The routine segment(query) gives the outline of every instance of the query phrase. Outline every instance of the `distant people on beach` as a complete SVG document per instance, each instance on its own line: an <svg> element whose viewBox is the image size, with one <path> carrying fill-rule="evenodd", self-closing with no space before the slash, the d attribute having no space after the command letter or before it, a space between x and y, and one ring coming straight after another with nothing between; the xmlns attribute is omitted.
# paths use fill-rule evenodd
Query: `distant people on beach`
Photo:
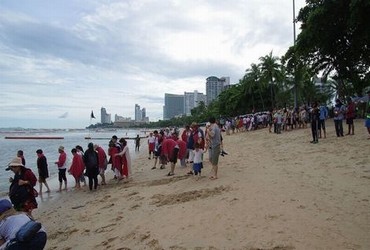
<svg viewBox="0 0 370 250"><path fill-rule="evenodd" d="M139 151L140 147L140 140L141 140L139 135L137 135L135 139L135 151Z"/></svg>
<svg viewBox="0 0 370 250"><path fill-rule="evenodd" d="M344 136L343 131L343 120L345 116L345 107L341 101L340 99L336 99L336 103L334 109L334 121L335 129L337 137L342 137Z"/></svg>
<svg viewBox="0 0 370 250"><path fill-rule="evenodd" d="M68 171L74 178L75 180L75 188L80 189L81 187L80 182L82 177L84 173L85 167L83 160L83 158L78 152L76 148L72 148L71 152L73 156L71 165Z"/></svg>
<svg viewBox="0 0 370 250"><path fill-rule="evenodd" d="M126 139L122 138L119 141L121 145L122 151L118 153L118 157L119 155L121 157L122 165L122 173L121 173L123 178L128 178L130 177L132 173L131 168L131 159L129 151L129 147L128 147Z"/></svg>
<svg viewBox="0 0 370 250"><path fill-rule="evenodd" d="M193 153L194 154L193 167L194 175L197 176L201 177L201 173L203 166L203 156L204 150L200 148L200 144L199 143L195 143Z"/></svg>
<svg viewBox="0 0 370 250"><path fill-rule="evenodd" d="M88 148L85 152L83 158L86 169L86 174L88 178L88 183L90 191L95 190L97 189L98 183L99 166L99 162L98 153L94 150L94 146L92 142L88 143Z"/></svg>
<svg viewBox="0 0 370 250"><path fill-rule="evenodd" d="M63 191L62 190L62 185L64 181L64 190L67 190L67 186L66 169L67 159L67 155L64 150L64 148L65 147L61 146L58 148L59 156L58 161L55 162L58 168L58 172L59 188L59 192Z"/></svg>
<svg viewBox="0 0 370 250"><path fill-rule="evenodd" d="M148 142L148 149L149 155L148 159L151 159L152 157L152 153L153 155L153 159L154 157L155 141L156 139L152 132L150 132L147 142Z"/></svg>
<svg viewBox="0 0 370 250"><path fill-rule="evenodd" d="M221 151L221 131L219 127L216 122L216 120L213 116L209 119L210 125L207 131L209 135L210 140L209 149L210 154L209 156L212 167L212 169L211 174L209 178L212 180L214 180L218 178L218 166L219 158ZM201 149L201 145L199 144L199 145Z"/></svg>
<svg viewBox="0 0 370 250"><path fill-rule="evenodd" d="M38 182L39 180L39 194L42 195L42 188L44 184L47 189L46 192L49 193L50 191L50 189L46 179L49 177L49 173L48 168L47 159L43 153L42 149L38 149L37 151L36 149L37 159L37 165L39 177Z"/></svg>
<svg viewBox="0 0 370 250"><path fill-rule="evenodd" d="M96 144L94 144L94 148L95 150L98 154L99 164L98 163L99 169L99 174L102 179L101 184L102 185L106 185L105 174L105 170L106 172L108 162L106 153L105 153L104 149L100 146Z"/></svg>
<svg viewBox="0 0 370 250"><path fill-rule="evenodd" d="M365 128L366 126L368 133L368 137L369 135L368 139L370 139L370 90L367 92L368 96L367 95L368 99L366 105L366 113Z"/></svg>
<svg viewBox="0 0 370 250"><path fill-rule="evenodd" d="M311 143L316 144L318 143L318 129L320 117L320 111L318 106L318 102L314 102L310 111L311 115L310 114L311 120L311 130L313 141L312 139Z"/></svg>
<svg viewBox="0 0 370 250"><path fill-rule="evenodd" d="M318 128L319 134L319 138L322 138L322 134L323 134L323 138L326 138L326 132L325 121L329 116L328 110L326 106L322 104L321 104L319 108L320 115L319 118Z"/></svg>
<svg viewBox="0 0 370 250"><path fill-rule="evenodd" d="M26 163L23 150L18 150L17 153L17 157L20 157L22 159L22 163L25 167L26 165Z"/></svg>
<svg viewBox="0 0 370 250"><path fill-rule="evenodd" d="M11 184L9 190L9 197L15 209L19 211L25 212L31 216L32 216L32 210L37 208L38 204L35 198L37 196L37 192L34 188L36 184L37 180L36 176L34 174L31 169L27 168L23 165L21 157L15 157L8 165L6 171L10 170L14 173L14 177L9 179Z"/></svg>
<svg viewBox="0 0 370 250"><path fill-rule="evenodd" d="M17 212L12 206L11 202L6 199L0 199L0 249L15 250L21 250L25 249L40 250L44 249L47 241L47 235L44 229L40 223L34 221L26 214ZM22 236L28 236L23 238Z"/></svg>
<svg viewBox="0 0 370 250"><path fill-rule="evenodd" d="M345 135L354 135L354 120L356 116L356 106L354 102L352 101L351 97L348 97L347 100L346 114L345 115L346 119L346 123L348 126L348 133Z"/></svg>

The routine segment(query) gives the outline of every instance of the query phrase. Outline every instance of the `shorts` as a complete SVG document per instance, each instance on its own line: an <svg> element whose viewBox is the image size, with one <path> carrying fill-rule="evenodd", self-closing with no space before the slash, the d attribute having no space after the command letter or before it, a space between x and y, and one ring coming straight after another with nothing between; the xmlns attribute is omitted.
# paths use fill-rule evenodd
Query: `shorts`
<svg viewBox="0 0 370 250"><path fill-rule="evenodd" d="M355 119L351 118L347 118L346 120L346 124L351 125L353 125L353 120Z"/></svg>
<svg viewBox="0 0 370 250"><path fill-rule="evenodd" d="M321 129L325 130L325 120L323 119L319 119L318 124L318 130L322 130Z"/></svg>
<svg viewBox="0 0 370 250"><path fill-rule="evenodd" d="M216 166L217 164L218 166L219 156L221 152L220 147L220 145L216 145L218 146L212 146L211 150L210 148L209 151L209 159L212 165Z"/></svg>
<svg viewBox="0 0 370 250"><path fill-rule="evenodd" d="M370 118L367 118L365 121L365 127L370 128Z"/></svg>
<svg viewBox="0 0 370 250"><path fill-rule="evenodd" d="M200 173L202 168L203 168L203 166L202 162L198 163L194 163L193 166L193 171L196 173Z"/></svg>
<svg viewBox="0 0 370 250"><path fill-rule="evenodd" d="M45 177L41 176L39 176L39 180L38 178L39 183L45 183L46 179Z"/></svg>
<svg viewBox="0 0 370 250"><path fill-rule="evenodd" d="M161 147L158 147L157 150L154 151L154 155L155 157L159 157L161 154Z"/></svg>
<svg viewBox="0 0 370 250"><path fill-rule="evenodd" d="M172 154L169 160L169 162L176 164L177 163L178 151L179 153L179 148L175 147L172 152Z"/></svg>

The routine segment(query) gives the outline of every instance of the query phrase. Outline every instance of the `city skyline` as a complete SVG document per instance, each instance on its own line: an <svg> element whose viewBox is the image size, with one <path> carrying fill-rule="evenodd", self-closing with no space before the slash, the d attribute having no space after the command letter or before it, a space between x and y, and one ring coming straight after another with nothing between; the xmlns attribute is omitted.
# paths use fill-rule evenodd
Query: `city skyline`
<svg viewBox="0 0 370 250"><path fill-rule="evenodd" d="M138 103L147 108L146 113L152 122L163 118L164 93L182 94L196 90L205 94L204 78L213 75L230 75L230 83L237 83L243 76L248 67L272 51L274 56L282 56L293 43L292 18L292 1L250 1L236 0L231 3L223 1L147 1L135 0L121 1L117 0L107 1L100 0L83 2L77 0L63 1L30 0L23 1L2 0L0 6L0 55L2 59L0 63L0 106L0 127L53 128L83 128L89 125L90 113L92 109L97 114L103 104L111 114L123 113L134 118L133 104ZM296 0L296 12L305 5L304 0Z"/></svg>

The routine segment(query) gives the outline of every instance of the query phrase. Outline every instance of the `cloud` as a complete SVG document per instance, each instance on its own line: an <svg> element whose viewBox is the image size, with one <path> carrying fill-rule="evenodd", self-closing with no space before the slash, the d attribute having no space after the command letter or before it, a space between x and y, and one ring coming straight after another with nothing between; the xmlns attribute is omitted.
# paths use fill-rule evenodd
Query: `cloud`
<svg viewBox="0 0 370 250"><path fill-rule="evenodd" d="M164 93L182 93L196 90L205 93L205 79L211 75L231 77L231 82L236 83L243 76L245 69L272 50L275 55L282 55L292 43L292 22L291 3L271 0L262 1L252 0L248 1L236 0L229 2L214 0L165 1L153 0L104 1L100 0L85 2L79 0L63 1L32 0L21 3L15 1L5 0L0 8L0 73L2 90L0 94L0 119L12 117L15 126L20 117L36 116L43 120L68 111L68 120L73 119L83 128L86 124L86 119L81 118L89 115L92 108L98 119L100 107L105 106L109 113L134 117L134 104L145 107L152 120L162 117ZM46 123L51 126L62 126L54 120ZM297 9L304 4L304 0L296 0Z"/></svg>

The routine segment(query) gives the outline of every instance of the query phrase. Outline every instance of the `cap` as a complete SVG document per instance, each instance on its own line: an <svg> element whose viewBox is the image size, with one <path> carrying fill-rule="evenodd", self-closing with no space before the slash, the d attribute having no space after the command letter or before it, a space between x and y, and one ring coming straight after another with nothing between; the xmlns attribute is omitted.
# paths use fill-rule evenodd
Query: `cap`
<svg viewBox="0 0 370 250"><path fill-rule="evenodd" d="M6 199L1 199L0 202L0 214L1 214L10 209L11 207L12 209L12 205L10 201Z"/></svg>

